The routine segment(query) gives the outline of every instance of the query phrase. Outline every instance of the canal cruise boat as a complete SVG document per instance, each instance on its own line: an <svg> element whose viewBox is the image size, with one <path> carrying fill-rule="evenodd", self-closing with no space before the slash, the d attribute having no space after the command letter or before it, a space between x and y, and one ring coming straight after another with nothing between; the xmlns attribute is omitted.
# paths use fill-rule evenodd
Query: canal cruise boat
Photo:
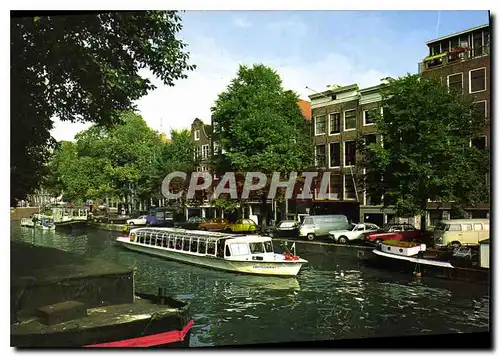
<svg viewBox="0 0 500 357"><path fill-rule="evenodd" d="M307 261L287 251L283 254L274 253L272 238L255 235L239 235L202 231L191 231L174 228L137 228L131 230L128 237L118 237L116 241L129 249L190 264L239 273L278 276L296 276Z"/></svg>

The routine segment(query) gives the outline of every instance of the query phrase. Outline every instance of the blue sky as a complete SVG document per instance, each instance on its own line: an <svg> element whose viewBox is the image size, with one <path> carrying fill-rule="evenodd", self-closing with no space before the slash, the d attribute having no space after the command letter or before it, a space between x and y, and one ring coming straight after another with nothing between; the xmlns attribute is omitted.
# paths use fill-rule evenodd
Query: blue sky
<svg viewBox="0 0 500 357"><path fill-rule="evenodd" d="M439 11L408 11L310 11L187 11L180 14L183 20L183 29L179 35L189 46L188 50L191 54L191 62L198 66L197 70L188 74L188 79L178 81L175 87L165 87L155 79L158 89L138 101L138 106L144 118L152 128L163 131L168 133L171 128L188 128L196 117L210 123L210 108L220 92L224 90L236 73L239 64L263 63L276 69L281 76L285 87L295 90L302 98L307 99L307 95L314 93L304 88L308 86L317 91L325 90L327 85L334 84L344 85L357 83L362 87L378 84L381 78L388 76L394 77L417 72L418 62L427 55L426 41L480 25L488 23L488 11ZM73 135L89 126L84 124L70 124L57 122L53 135L57 140L73 140ZM147 71L143 75L152 76Z"/></svg>

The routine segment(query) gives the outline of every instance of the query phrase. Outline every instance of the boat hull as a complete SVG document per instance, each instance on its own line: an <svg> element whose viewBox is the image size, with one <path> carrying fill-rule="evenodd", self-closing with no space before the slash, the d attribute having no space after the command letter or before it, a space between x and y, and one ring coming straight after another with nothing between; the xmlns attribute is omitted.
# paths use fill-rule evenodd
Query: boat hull
<svg viewBox="0 0 500 357"><path fill-rule="evenodd" d="M376 268L380 268L399 272L412 274L414 272L420 272L423 277L427 276L446 279L472 282L485 283L489 282L489 273L488 269L479 269L456 267L448 262L432 260L433 259L421 259L414 257L399 256L383 252L375 250L365 255L359 260L365 264Z"/></svg>
<svg viewBox="0 0 500 357"><path fill-rule="evenodd" d="M194 265L206 267L221 270L248 274L278 276L296 276L305 262L304 260L292 261L264 261L252 260L244 261L228 260L195 254L184 253L161 247L143 245L129 241L128 237L121 237L116 240L128 249L139 252L157 256L164 258Z"/></svg>

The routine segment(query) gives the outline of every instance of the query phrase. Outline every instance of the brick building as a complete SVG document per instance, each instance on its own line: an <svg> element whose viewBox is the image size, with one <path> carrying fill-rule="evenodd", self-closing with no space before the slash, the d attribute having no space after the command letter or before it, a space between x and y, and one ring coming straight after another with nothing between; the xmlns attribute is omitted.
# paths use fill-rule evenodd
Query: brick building
<svg viewBox="0 0 500 357"><path fill-rule="evenodd" d="M419 73L423 76L431 76L441 78L448 86L456 89L467 95L471 95L480 112L484 113L486 125L484 134L476 138L472 138L471 143L481 149L487 149L490 145L491 133L490 129L491 117L491 78L490 55L490 25L483 25L432 40L427 42L428 50L428 55L419 65ZM428 202L428 220L431 226L441 219L448 218L454 218L448 203ZM489 205L484 204L467 210L470 218L485 218L489 216ZM488 183L491 178L487 177Z"/></svg>
<svg viewBox="0 0 500 357"><path fill-rule="evenodd" d="M379 105L381 98L378 92L379 86L360 89L356 83L348 86L332 86L326 91L310 95L312 111L312 136L315 149L316 167L330 173L330 185L327 192L329 200L320 200L314 192L313 207L315 213L323 212L345 214L354 222L372 222L379 225L389 222L394 219L394 211L388 207L382 212L381 199L373 196L363 190L363 186L359 179L363 173L357 164L359 157L357 151L358 141L363 138L367 143L381 142L381 137L377 134L376 125L373 120L376 111L382 110Z"/></svg>

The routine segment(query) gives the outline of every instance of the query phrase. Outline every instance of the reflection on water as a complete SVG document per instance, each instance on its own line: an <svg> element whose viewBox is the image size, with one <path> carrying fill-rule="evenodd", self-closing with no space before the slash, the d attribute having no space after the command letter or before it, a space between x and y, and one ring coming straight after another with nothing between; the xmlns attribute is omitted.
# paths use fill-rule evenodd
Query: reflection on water
<svg viewBox="0 0 500 357"><path fill-rule="evenodd" d="M487 331L489 327L489 298L487 288L477 285L426 278L417 280L410 276L359 266L355 258L339 257L334 254L300 254L309 261L296 278L259 277L229 273L186 265L129 251L115 244L114 240L120 233L86 230L69 232L34 231L20 227L14 223L11 238L73 252L87 256L116 261L136 268L136 290L141 291L156 292L159 286L167 286L173 296L192 302L191 309L195 323L191 340L191 346L199 346L316 340L421 334L453 333Z"/></svg>

